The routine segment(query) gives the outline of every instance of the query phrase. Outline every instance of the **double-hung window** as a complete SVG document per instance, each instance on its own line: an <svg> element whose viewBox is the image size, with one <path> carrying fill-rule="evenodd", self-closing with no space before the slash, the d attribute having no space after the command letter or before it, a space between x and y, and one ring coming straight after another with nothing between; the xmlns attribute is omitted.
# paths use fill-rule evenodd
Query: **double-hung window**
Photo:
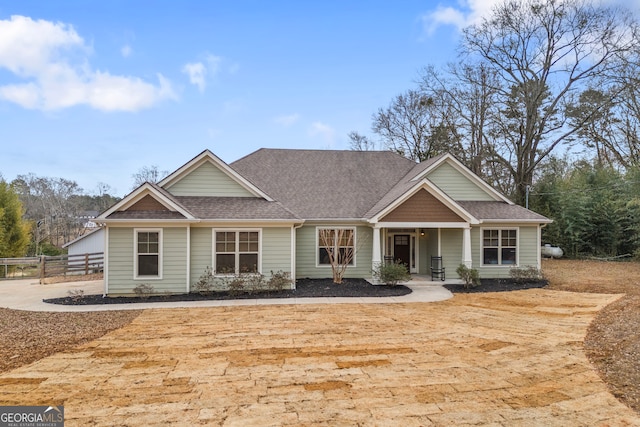
<svg viewBox="0 0 640 427"><path fill-rule="evenodd" d="M517 265L517 229L484 229L483 233L482 243L483 265Z"/></svg>
<svg viewBox="0 0 640 427"><path fill-rule="evenodd" d="M355 228L317 228L317 249L318 257L317 262L318 266L330 266L332 256L335 264L342 265L355 265Z"/></svg>
<svg viewBox="0 0 640 427"><path fill-rule="evenodd" d="M135 278L161 278L162 257L162 231L159 229L134 229L135 251Z"/></svg>
<svg viewBox="0 0 640 427"><path fill-rule="evenodd" d="M236 231L237 230L221 231L214 231L214 256L215 274L222 274L260 273L260 234L258 230Z"/></svg>

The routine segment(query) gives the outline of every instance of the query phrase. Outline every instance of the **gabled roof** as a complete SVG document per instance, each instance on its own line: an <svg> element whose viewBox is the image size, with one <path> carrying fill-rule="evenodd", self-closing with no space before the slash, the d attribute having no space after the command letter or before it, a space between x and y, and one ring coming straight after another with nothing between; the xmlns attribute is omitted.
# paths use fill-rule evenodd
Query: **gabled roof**
<svg viewBox="0 0 640 427"><path fill-rule="evenodd" d="M249 192L257 197L263 198L269 201L274 201L271 197L252 183L245 177L239 174L223 161L212 153L210 150L206 149L188 162L158 183L159 187L169 188L205 162L210 162L234 181Z"/></svg>
<svg viewBox="0 0 640 427"><path fill-rule="evenodd" d="M117 203L98 216L95 220L99 221L109 219L148 219L147 216L154 215L152 219L196 219L186 208L176 201L175 197L156 184L145 182ZM131 210L130 208L147 196L151 197L166 209L162 211L155 210L151 213L143 210Z"/></svg>
<svg viewBox="0 0 640 427"><path fill-rule="evenodd" d="M417 164L412 161L412 168L408 170L406 174L374 205L366 212L365 216L368 218L372 218L410 191L421 184L412 181L414 177L421 173L437 161L441 156L437 156L426 160Z"/></svg>
<svg viewBox="0 0 640 427"><path fill-rule="evenodd" d="M363 151L261 149L232 163L231 167L271 195L298 216L305 219L364 219L368 210L382 198L415 166L415 162L389 151Z"/></svg>
<svg viewBox="0 0 640 427"><path fill-rule="evenodd" d="M459 173L463 175L478 187L497 201L502 201L509 204L513 204L513 202L496 190L475 174L473 173L457 159L449 153L445 153L418 164L417 167L410 173L414 175L410 180L414 182L422 179L445 162L454 167Z"/></svg>
<svg viewBox="0 0 640 427"><path fill-rule="evenodd" d="M413 183L413 187L404 192L391 203L371 217L371 222L377 222L415 194L421 190L425 190L437 198L442 203L453 212L468 222L474 224L478 223L478 220L458 203L452 199L426 179L424 179L417 183Z"/></svg>
<svg viewBox="0 0 640 427"><path fill-rule="evenodd" d="M62 245L63 249L75 244L79 242L100 231L104 231L104 227L97 227L92 229L80 236Z"/></svg>
<svg viewBox="0 0 640 427"><path fill-rule="evenodd" d="M551 222L547 218L514 204L472 173L450 154L445 154L417 163L390 151L349 151L326 150L261 149L227 165L207 149L157 184L145 183L101 215L96 220L144 221L157 220L198 222L203 221L271 221L302 222L308 220L352 220L377 222L421 190L425 190L447 209L472 224L487 222ZM246 190L252 196L201 195L190 195L182 191L170 192L172 186L205 163L209 162ZM429 174L445 163L451 166L474 185L462 197L465 201L454 198L434 182L446 187L448 175L433 176L433 181L429 179ZM481 201L468 201L469 195L473 197L476 186ZM199 183L206 183L217 178L209 177Z"/></svg>

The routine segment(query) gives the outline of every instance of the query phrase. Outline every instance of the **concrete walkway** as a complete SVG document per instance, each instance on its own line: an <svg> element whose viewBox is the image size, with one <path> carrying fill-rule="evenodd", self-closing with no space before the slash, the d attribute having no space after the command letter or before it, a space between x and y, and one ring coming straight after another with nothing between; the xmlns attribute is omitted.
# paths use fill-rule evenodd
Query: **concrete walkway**
<svg viewBox="0 0 640 427"><path fill-rule="evenodd" d="M70 312L166 308L243 306L248 305L280 305L295 304L386 303L431 302L446 300L452 297L452 293L442 286L442 282L432 282L423 277L417 277L406 285L412 289L412 293L403 296L393 297L370 297L366 298L346 297L257 299L192 301L180 302L161 302L126 304L110 304L83 306L60 305L44 303L43 299L69 296L69 291L83 290L85 295L103 294L103 280L70 282L43 285L39 284L37 279L13 280L0 281L0 307L31 311Z"/></svg>

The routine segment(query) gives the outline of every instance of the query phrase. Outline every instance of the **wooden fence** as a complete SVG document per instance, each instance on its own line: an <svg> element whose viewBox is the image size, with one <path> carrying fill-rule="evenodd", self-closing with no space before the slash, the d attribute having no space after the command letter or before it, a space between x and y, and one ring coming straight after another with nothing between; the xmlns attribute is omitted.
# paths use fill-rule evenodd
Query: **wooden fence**
<svg viewBox="0 0 640 427"><path fill-rule="evenodd" d="M100 272L104 269L104 252L75 255L46 256L34 257L12 258L0 258L0 277L7 279L16 279L33 277L42 278L71 275L85 275Z"/></svg>

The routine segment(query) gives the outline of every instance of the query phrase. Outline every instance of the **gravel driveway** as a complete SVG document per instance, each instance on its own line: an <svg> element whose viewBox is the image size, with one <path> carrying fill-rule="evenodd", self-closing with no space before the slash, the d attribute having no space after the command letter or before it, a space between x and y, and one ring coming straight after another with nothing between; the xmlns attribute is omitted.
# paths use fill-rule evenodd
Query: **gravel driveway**
<svg viewBox="0 0 640 427"><path fill-rule="evenodd" d="M619 297L612 295L571 293L536 289L503 293L460 295L444 302L395 304L283 305L146 310L129 325L82 346L0 375L0 403L7 405L65 405L65 425L223 425L227 426L276 425L395 425L410 426L483 424L511 426L640 425L640 417L613 397L585 357L582 343L588 326L598 310Z"/></svg>

